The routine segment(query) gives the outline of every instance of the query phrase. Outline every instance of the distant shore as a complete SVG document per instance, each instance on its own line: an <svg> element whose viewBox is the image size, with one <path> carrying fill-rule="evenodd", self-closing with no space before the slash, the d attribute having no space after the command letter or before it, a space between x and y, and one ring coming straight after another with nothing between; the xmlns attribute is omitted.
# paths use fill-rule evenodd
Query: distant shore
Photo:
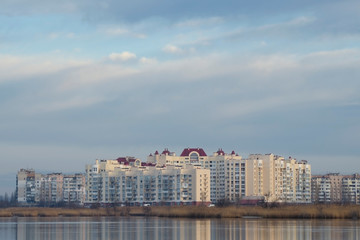
<svg viewBox="0 0 360 240"><path fill-rule="evenodd" d="M0 209L0 217L58 217L62 216L67 217L104 216L137 216L160 217L202 218L270 218L325 219L360 219L360 206L354 205L293 205L291 206L283 206L271 208L267 208L256 206L241 206L237 207L233 206L227 207L183 206L165 207L166 206L148 207L118 207L91 209L85 208L77 208L73 209L65 208L55 208L21 207Z"/></svg>

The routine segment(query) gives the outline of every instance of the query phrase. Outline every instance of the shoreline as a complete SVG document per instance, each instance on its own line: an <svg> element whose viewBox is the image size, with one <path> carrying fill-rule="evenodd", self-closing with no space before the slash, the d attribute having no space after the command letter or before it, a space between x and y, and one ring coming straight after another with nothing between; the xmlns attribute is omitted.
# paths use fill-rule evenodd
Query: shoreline
<svg viewBox="0 0 360 240"><path fill-rule="evenodd" d="M85 217L118 216L129 217L133 216L156 217L185 218L266 218L289 219L360 219L360 205L293 205L291 206L283 206L271 208L267 208L256 206L242 206L216 207L194 206L174 206L170 207L166 206L140 207L118 207L91 209L87 208L52 208L30 207L17 207L0 209L0 217Z"/></svg>

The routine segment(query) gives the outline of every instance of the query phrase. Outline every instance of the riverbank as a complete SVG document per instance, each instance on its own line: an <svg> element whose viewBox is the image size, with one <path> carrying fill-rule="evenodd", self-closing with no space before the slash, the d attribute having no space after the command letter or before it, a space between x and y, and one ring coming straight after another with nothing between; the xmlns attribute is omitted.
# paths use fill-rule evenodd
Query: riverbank
<svg viewBox="0 0 360 240"><path fill-rule="evenodd" d="M0 209L0 217L52 217L65 216L69 217L82 216L142 216L165 217L201 218L246 218L250 217L269 218L281 218L332 219L360 219L360 206L350 205L343 206L339 205L299 205L297 206L284 206L272 208L246 206L234 207L236 206L226 207L184 206L164 207L118 207L93 209L83 208L72 209L64 208L38 208L34 207L30 208L22 207Z"/></svg>

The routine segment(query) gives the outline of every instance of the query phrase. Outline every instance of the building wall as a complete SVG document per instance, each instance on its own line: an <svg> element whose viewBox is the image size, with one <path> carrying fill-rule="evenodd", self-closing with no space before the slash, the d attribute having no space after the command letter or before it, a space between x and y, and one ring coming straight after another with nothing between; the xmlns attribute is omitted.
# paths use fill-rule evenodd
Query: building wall
<svg viewBox="0 0 360 240"><path fill-rule="evenodd" d="M292 158L286 159L282 157L271 154L251 154L245 162L246 170L246 196L252 197L253 196L265 196L265 200L269 202L288 202L307 203L311 202L311 166L305 161L301 161L299 162Z"/></svg>
<svg viewBox="0 0 360 240"><path fill-rule="evenodd" d="M180 156L178 156L174 153L170 152L166 148L161 154L156 151L154 155L150 154L147 159L148 162L157 164L159 166L178 166L182 167L189 164L196 166L200 166L203 168L210 170L210 198L213 203L222 199L227 199L231 201L237 201L245 196L245 162L243 161L241 156L236 155L234 151L230 154L226 154L221 148L208 157L202 148L186 148Z"/></svg>
<svg viewBox="0 0 360 240"><path fill-rule="evenodd" d="M63 174L59 173L51 173L53 174L48 174L43 176L41 180L41 188L40 201L44 203L55 203L62 202L63 200Z"/></svg>
<svg viewBox="0 0 360 240"><path fill-rule="evenodd" d="M45 175L37 173L31 169L20 169L17 175L16 186L17 199L18 203L23 204L49 204L58 203L64 201L64 191L72 196L77 196L78 199L71 198L71 201L75 201L77 203L82 203L84 200L84 196L85 190L84 186L85 182L85 177L83 174L69 175L64 175L61 173L54 173ZM75 176L76 182L76 189L72 188L68 188L68 183L67 181L64 188L64 179L74 178Z"/></svg>
<svg viewBox="0 0 360 240"><path fill-rule="evenodd" d="M312 178L312 202L315 203L341 203L342 201L342 183L343 175L339 175L339 173L328 173L330 174L322 175L313 175Z"/></svg>
<svg viewBox="0 0 360 240"><path fill-rule="evenodd" d="M351 175L344 175L342 179L342 202L346 204L360 204L360 175L358 174L355 174Z"/></svg>
<svg viewBox="0 0 360 240"><path fill-rule="evenodd" d="M87 179L86 184L86 203L105 203L142 204L146 203L157 204L197 204L210 202L210 187L209 183L210 177L210 171L202 168L191 165L187 165L183 167L171 166L162 167L148 166L146 167L123 165L113 160L101 160L92 165L86 165L86 172Z"/></svg>
<svg viewBox="0 0 360 240"><path fill-rule="evenodd" d="M64 175L63 182L63 202L68 203L83 204L85 200L85 176L82 174L75 174L71 175Z"/></svg>
<svg viewBox="0 0 360 240"><path fill-rule="evenodd" d="M312 175L312 203L332 203L355 204L360 204L360 174L346 175L341 175L338 173L331 173L324 175Z"/></svg>

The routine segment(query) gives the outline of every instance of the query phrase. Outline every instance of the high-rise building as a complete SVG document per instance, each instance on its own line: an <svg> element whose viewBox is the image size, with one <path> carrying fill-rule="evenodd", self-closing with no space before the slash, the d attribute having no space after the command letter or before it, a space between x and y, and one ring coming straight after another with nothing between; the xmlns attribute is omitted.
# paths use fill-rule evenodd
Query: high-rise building
<svg viewBox="0 0 360 240"><path fill-rule="evenodd" d="M345 175L341 175L338 173L331 173L323 175L312 175L312 203L332 203L355 204L360 204L360 174Z"/></svg>
<svg viewBox="0 0 360 240"><path fill-rule="evenodd" d="M84 203L85 199L85 175L83 174L78 173L76 174L68 175L64 175L63 180L63 200L65 203L80 204L80 205Z"/></svg>
<svg viewBox="0 0 360 240"><path fill-rule="evenodd" d="M61 173L40 174L31 169L22 169L17 173L16 188L17 200L19 204L29 205L30 204L55 204L60 202L81 204L84 202L85 192L85 177L83 174L65 175Z"/></svg>
<svg viewBox="0 0 360 240"><path fill-rule="evenodd" d="M342 179L342 202L348 204L360 204L360 175L358 174L354 174L350 175L344 175Z"/></svg>
<svg viewBox="0 0 360 240"><path fill-rule="evenodd" d="M86 203L90 204L99 203L105 204L112 203L137 205L150 204L176 204L178 205L183 204L190 205L208 204L210 201L210 186L209 182L210 176L210 171L197 166L188 164L182 167L176 166L157 166L151 163L141 163L135 160L133 165L129 164L132 158L120 158L116 160L96 160L95 164L86 166Z"/></svg>
<svg viewBox="0 0 360 240"><path fill-rule="evenodd" d="M33 204L39 201L40 195L40 184L41 174L37 174L33 169L20 169L17 174L16 183L16 194L17 202L21 204Z"/></svg>
<svg viewBox="0 0 360 240"><path fill-rule="evenodd" d="M311 203L311 166L304 160L299 162L292 158L287 159L273 154L251 154L245 162L246 172L246 196L265 196L265 200L269 202Z"/></svg>
<svg viewBox="0 0 360 240"><path fill-rule="evenodd" d="M221 149L209 156L205 152L202 148L185 148L179 156L167 149L164 150L160 155L157 150L154 154L150 154L147 158L147 162L155 164L159 166L177 166L181 167L189 164L211 170L210 171L210 198L213 203L222 199L226 199L232 201L237 201L245 196L245 161L237 154L233 151L229 154L227 154Z"/></svg>
<svg viewBox="0 0 360 240"><path fill-rule="evenodd" d="M315 203L341 203L342 201L342 184L343 176L338 173L328 173L330 174L322 175L312 175L311 192L312 190L312 202Z"/></svg>
<svg viewBox="0 0 360 240"><path fill-rule="evenodd" d="M41 179L41 185L40 202L48 204L49 203L58 203L63 201L63 178L64 178L63 174L59 173L50 173L52 174L43 175Z"/></svg>

